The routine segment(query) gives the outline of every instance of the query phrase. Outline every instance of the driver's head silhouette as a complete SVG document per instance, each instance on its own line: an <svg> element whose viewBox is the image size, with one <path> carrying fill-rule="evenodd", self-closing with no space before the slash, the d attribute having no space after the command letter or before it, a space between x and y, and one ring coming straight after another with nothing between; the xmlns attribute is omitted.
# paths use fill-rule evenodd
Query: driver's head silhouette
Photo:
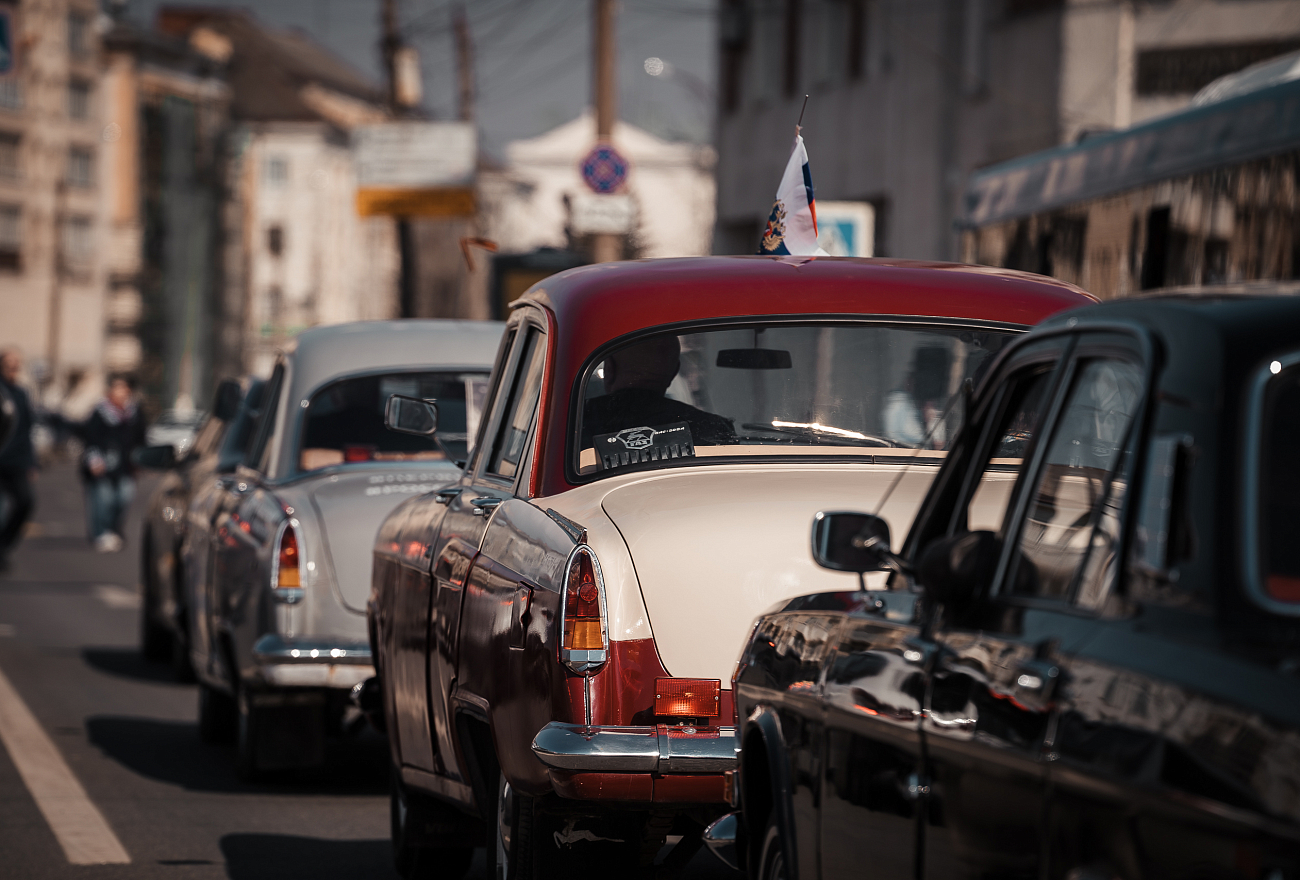
<svg viewBox="0 0 1300 880"><path fill-rule="evenodd" d="M612 393L626 389L636 389L652 391L661 395L665 393L678 372L680 365L680 343L675 335L663 335L623 347L605 358L604 381L606 393Z"/></svg>

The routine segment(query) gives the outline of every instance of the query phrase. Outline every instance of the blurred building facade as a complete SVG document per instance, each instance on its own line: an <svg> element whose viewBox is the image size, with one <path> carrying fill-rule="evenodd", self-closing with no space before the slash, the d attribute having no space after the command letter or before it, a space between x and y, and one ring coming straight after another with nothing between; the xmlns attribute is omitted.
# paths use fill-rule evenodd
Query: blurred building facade
<svg viewBox="0 0 1300 880"><path fill-rule="evenodd" d="M961 253L955 224L968 179L975 170L1094 133L1118 129L1185 106L1195 92L1218 76L1300 46L1300 3L1295 0L722 0L720 34L720 88L717 252L753 252L787 156L793 125L805 94L811 95L804 126L818 198L870 202L874 207L876 255L955 260Z"/></svg>
<svg viewBox="0 0 1300 880"><path fill-rule="evenodd" d="M966 261L1038 272L1076 283L1104 299L1164 288L1207 287L1300 280L1300 55L1298 51L1212 83L1186 108L1119 132L1108 133L984 169L975 175L967 194L962 257Z"/></svg>
<svg viewBox="0 0 1300 880"><path fill-rule="evenodd" d="M23 352L44 403L71 400L74 409L88 409L101 391L105 371L118 365L105 349L104 325L106 268L103 247L105 219L103 143L114 136L104 119L102 90L98 86L101 53L98 5L92 0L22 0L2 5L12 24L13 56L10 72L0 77L0 346L14 346Z"/></svg>
<svg viewBox="0 0 1300 880"><path fill-rule="evenodd" d="M185 410L207 407L207 390L213 386L216 340L210 330L220 320L217 264L219 237L216 221L221 195L222 142L229 120L230 90L224 78L224 65L185 43L150 30L119 23L105 34L102 85L107 122L103 146L105 225L102 248L107 272L105 344L107 363L112 370L137 374L147 399L155 406Z"/></svg>
<svg viewBox="0 0 1300 880"><path fill-rule="evenodd" d="M594 114L588 112L535 138L514 141L507 146L505 167L480 171L480 224L485 236L496 243L502 255L521 255L545 249L562 252L568 256L540 258L538 272L591 259L591 235L583 230L581 213L592 200L606 198L594 195L581 177L581 162L597 141ZM625 122L616 122L611 141L629 163L627 182L621 192L630 206L631 222L622 237L622 258L654 258L710 254L714 223L716 154L711 146L667 141ZM522 292L516 285L497 285L494 314L503 317L505 301Z"/></svg>
<svg viewBox="0 0 1300 880"><path fill-rule="evenodd" d="M223 135L222 197L217 220L220 245L214 350L215 374L268 373L277 353L298 331L317 324L396 317L398 313L399 248L392 218L360 218L355 211L355 176L348 133L354 127L388 118L380 88L300 33L263 28L247 12L176 7L160 9L157 26L162 34L184 41L222 66L231 92L230 123Z"/></svg>

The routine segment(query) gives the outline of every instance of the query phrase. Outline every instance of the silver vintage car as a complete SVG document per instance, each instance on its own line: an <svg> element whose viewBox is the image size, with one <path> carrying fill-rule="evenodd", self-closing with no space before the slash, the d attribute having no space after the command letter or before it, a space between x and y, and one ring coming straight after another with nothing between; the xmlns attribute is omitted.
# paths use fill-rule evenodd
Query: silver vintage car
<svg viewBox="0 0 1300 880"><path fill-rule="evenodd" d="M364 618L371 577L371 546L378 526L400 501L456 481L477 425L489 371L503 331L500 323L409 320L345 324L307 330L280 356L265 387L241 465L203 489L191 504L184 548L191 659L200 684L200 733L207 741L237 741L237 770L247 779L264 771L317 765L323 761L326 734L341 729L350 688L374 675ZM440 415L437 438L397 434L384 428L384 406L393 394L436 400Z"/></svg>

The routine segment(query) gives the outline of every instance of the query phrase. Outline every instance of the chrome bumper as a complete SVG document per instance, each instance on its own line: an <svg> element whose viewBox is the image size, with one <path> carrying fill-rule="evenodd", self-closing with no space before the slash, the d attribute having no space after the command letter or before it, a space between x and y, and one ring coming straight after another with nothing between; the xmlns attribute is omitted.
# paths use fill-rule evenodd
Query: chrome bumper
<svg viewBox="0 0 1300 880"><path fill-rule="evenodd" d="M607 773L651 773L668 774L719 773L736 768L737 741L734 727L702 728L683 728L664 725L640 727L594 727L553 721L541 729L534 738L531 749L549 767L562 770Z"/></svg>
<svg viewBox="0 0 1300 880"><path fill-rule="evenodd" d="M283 687L319 687L349 689L375 675L368 644L316 638L292 639L275 634L265 634L253 646L253 659L267 684Z"/></svg>

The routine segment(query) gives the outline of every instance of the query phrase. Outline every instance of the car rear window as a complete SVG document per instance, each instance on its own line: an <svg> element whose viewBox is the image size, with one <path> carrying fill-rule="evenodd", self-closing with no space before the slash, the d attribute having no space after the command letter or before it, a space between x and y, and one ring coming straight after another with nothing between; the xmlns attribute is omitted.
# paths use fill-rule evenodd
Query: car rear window
<svg viewBox="0 0 1300 880"><path fill-rule="evenodd" d="M477 428L478 412L487 378L485 373L447 372L403 372L346 378L323 387L311 397L303 417L299 458L299 470L308 471L330 466L377 461L421 461L466 458L468 435ZM384 409L389 398L395 394L437 401L439 421L436 439L397 433L384 427Z"/></svg>
<svg viewBox="0 0 1300 880"><path fill-rule="evenodd" d="M1273 364L1274 374L1265 387L1263 414L1260 478L1260 534L1264 591L1271 600L1300 606L1300 544L1295 539L1300 533L1300 363L1283 368L1276 360Z"/></svg>
<svg viewBox="0 0 1300 880"><path fill-rule="evenodd" d="M891 449L940 459L955 435L955 405L964 379L978 378L1015 331L930 324L835 323L803 324L775 321L646 335L616 347L589 368L583 382L583 403L575 430L578 473L588 475L630 468L674 466L683 459L836 455L889 455Z"/></svg>

